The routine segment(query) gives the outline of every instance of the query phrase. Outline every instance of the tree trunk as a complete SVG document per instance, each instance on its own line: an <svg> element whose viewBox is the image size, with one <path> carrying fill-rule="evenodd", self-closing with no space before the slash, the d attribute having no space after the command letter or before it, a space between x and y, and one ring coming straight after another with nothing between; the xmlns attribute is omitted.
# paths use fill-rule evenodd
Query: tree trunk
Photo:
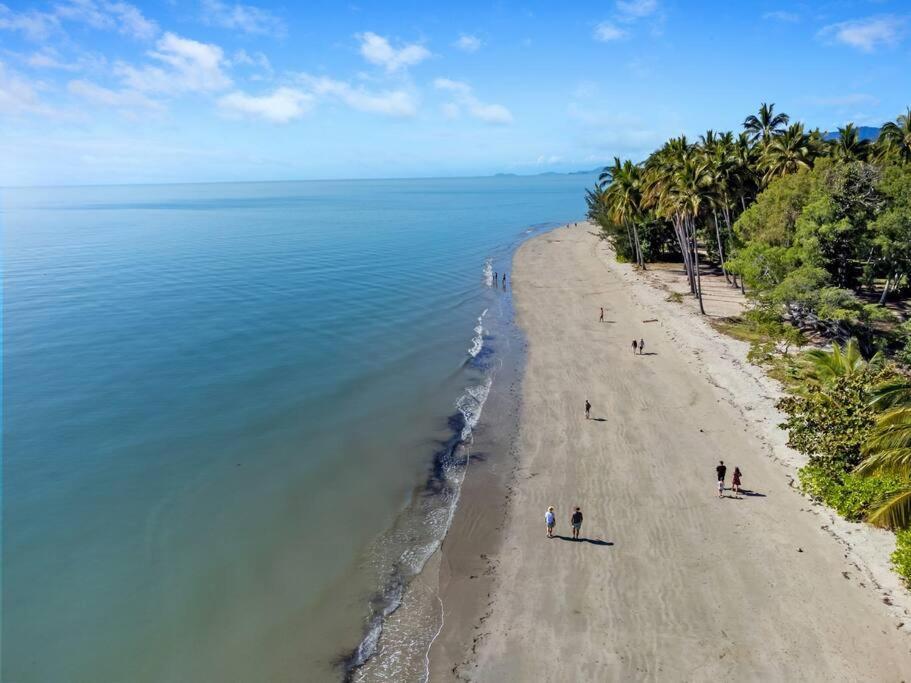
<svg viewBox="0 0 911 683"><path fill-rule="evenodd" d="M638 229L635 223L632 224L633 233L636 245L636 250L637 252L639 265L642 270L646 270L645 264L644 257L642 253L641 244L638 233Z"/></svg>
<svg viewBox="0 0 911 683"><path fill-rule="evenodd" d="M893 271L889 270L882 294L879 301L879 305L883 305L885 303L890 287L891 279L892 281Z"/></svg>
<svg viewBox="0 0 911 683"><path fill-rule="evenodd" d="M713 209L713 213L716 232L716 237L718 244L721 267L726 281L730 284L730 278L726 270L724 260L724 253L722 243L717 215L717 211Z"/></svg>
<svg viewBox="0 0 911 683"><path fill-rule="evenodd" d="M628 221L624 221L625 226L627 230L628 236L628 242L630 249L630 251L634 259L636 256L636 252L632 235L632 232Z"/></svg>
<svg viewBox="0 0 911 683"><path fill-rule="evenodd" d="M692 271L688 236L685 231L683 220L679 215L676 215L673 220L675 231L683 260L686 274L691 293L695 295L695 283Z"/></svg>
<svg viewBox="0 0 911 683"><path fill-rule="evenodd" d="M693 249L694 269L696 274L697 286L697 296L699 303L700 312L703 316L706 314L703 303L701 284L701 275L699 270L698 249L698 245L696 240L695 221L692 217L690 220L693 244Z"/></svg>

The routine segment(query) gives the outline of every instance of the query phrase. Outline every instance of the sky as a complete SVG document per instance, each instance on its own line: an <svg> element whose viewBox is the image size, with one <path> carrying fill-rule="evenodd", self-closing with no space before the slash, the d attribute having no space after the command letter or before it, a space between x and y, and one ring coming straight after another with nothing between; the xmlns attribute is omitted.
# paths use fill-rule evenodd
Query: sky
<svg viewBox="0 0 911 683"><path fill-rule="evenodd" d="M847 122L877 126L894 119L911 105L911 4L906 0L795 2L617 0L558 2L292 2L212 0L166 0L132 4L123 0L57 0L38 2L0 0L0 186L353 178L460 176L592 169L616 156L640 160L670 136L739 129L744 118L766 101L811 127L833 130Z"/></svg>

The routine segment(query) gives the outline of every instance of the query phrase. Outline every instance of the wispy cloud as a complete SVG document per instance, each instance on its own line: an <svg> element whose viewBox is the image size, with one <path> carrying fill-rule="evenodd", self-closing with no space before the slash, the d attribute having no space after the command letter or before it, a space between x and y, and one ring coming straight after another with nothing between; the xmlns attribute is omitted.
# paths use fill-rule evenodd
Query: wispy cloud
<svg viewBox="0 0 911 683"><path fill-rule="evenodd" d="M657 0L619 0L615 3L618 19L622 21L634 21L654 14L658 8L658 4Z"/></svg>
<svg viewBox="0 0 911 683"><path fill-rule="evenodd" d="M800 21L800 15L793 12L781 10L765 12L762 16L763 19L788 23L796 23Z"/></svg>
<svg viewBox="0 0 911 683"><path fill-rule="evenodd" d="M313 77L301 74L302 81L307 84L313 94L318 97L333 99L355 110L395 117L410 117L416 113L417 107L413 97L409 92L400 89L394 90L370 91L358 86L353 86L348 82L325 77Z"/></svg>
<svg viewBox="0 0 911 683"><path fill-rule="evenodd" d="M851 94L822 97L809 97L805 98L805 102L811 106L828 107L848 107L863 106L867 105L872 106L879 106L879 100L872 95L860 93L853 93Z"/></svg>
<svg viewBox="0 0 911 683"><path fill-rule="evenodd" d="M52 116L58 113L56 109L45 104L40 98L38 90L38 85L20 74L8 68L4 63L0 61L0 114L10 114L14 115L35 114L46 116Z"/></svg>
<svg viewBox="0 0 911 683"><path fill-rule="evenodd" d="M54 14L32 10L27 12L16 12L4 4L0 4L0 30L6 30L20 32L28 39L36 42L46 40L59 26L59 20Z"/></svg>
<svg viewBox="0 0 911 683"><path fill-rule="evenodd" d="M453 100L445 104L443 111L445 116L452 118L460 116L463 111L469 116L486 123L497 125L504 125L512 123L513 119L512 113L503 105L485 103L477 99L474 95L471 87L466 83L445 78L437 78L434 82L434 87L439 90L447 92L452 96Z"/></svg>
<svg viewBox="0 0 911 683"><path fill-rule="evenodd" d="M471 53L477 52L482 47L482 41L477 37L473 35L461 34L460 36L453 45L464 52Z"/></svg>
<svg viewBox="0 0 911 683"><path fill-rule="evenodd" d="M55 15L61 19L83 23L100 30L115 30L122 34L141 40L151 40L160 32L156 22L145 17L141 10L134 5L124 2L110 2L103 0L68 0L55 6Z"/></svg>
<svg viewBox="0 0 911 683"><path fill-rule="evenodd" d="M233 4L227 4L218 0L203 0L203 21L208 24L249 34L282 37L286 35L287 29L284 21L267 10L256 6L237 3Z"/></svg>
<svg viewBox="0 0 911 683"><path fill-rule="evenodd" d="M818 36L824 40L838 42L871 54L880 46L892 47L898 45L906 33L907 17L888 15L880 15L867 18L830 24L819 31Z"/></svg>
<svg viewBox="0 0 911 683"><path fill-rule="evenodd" d="M222 49L217 45L204 43L181 37L169 32L165 34L156 44L156 49L147 54L161 64L138 67L121 63L114 69L130 89L142 92L154 92L168 94L184 92L211 92L225 89L231 85L231 80L223 69L225 61Z"/></svg>
<svg viewBox="0 0 911 683"><path fill-rule="evenodd" d="M67 88L69 92L91 103L111 108L133 112L141 110L159 112L164 110L164 106L160 103L139 92L128 90L114 90L100 86L85 80L73 80L68 83Z"/></svg>
<svg viewBox="0 0 911 683"><path fill-rule="evenodd" d="M287 123L301 117L310 111L315 103L312 95L301 90L288 87L280 87L268 94L256 96L237 91L219 98L218 105L223 112L229 115L259 118L275 123Z"/></svg>
<svg viewBox="0 0 911 683"><path fill-rule="evenodd" d="M614 24L606 21L600 23L595 27L594 34L594 38L601 42L609 42L621 39L627 35L625 31Z"/></svg>
<svg viewBox="0 0 911 683"><path fill-rule="evenodd" d="M368 62L383 67L388 72L393 73L415 65L429 58L432 54L425 47L417 43L407 44L397 48L393 47L387 38L371 32L364 32L355 36L360 42L360 53Z"/></svg>

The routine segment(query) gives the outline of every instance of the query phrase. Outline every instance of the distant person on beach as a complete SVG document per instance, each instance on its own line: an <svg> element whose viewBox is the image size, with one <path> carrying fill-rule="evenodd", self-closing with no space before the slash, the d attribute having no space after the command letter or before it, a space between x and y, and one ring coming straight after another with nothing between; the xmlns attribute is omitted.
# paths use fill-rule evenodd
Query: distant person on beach
<svg viewBox="0 0 911 683"><path fill-rule="evenodd" d="M498 274L495 270L494 275L494 283L496 287L498 284Z"/></svg>
<svg viewBox="0 0 911 683"><path fill-rule="evenodd" d="M638 344L636 340L634 339L632 343L632 350L634 354L637 352Z"/></svg>
<svg viewBox="0 0 911 683"><path fill-rule="evenodd" d="M590 412L591 406L590 402L586 399L585 404L585 415L586 419L590 419Z"/></svg>
<svg viewBox="0 0 911 683"><path fill-rule="evenodd" d="M502 279L502 284L504 289L506 288L507 282L507 275L505 272Z"/></svg>
<svg viewBox="0 0 911 683"><path fill-rule="evenodd" d="M719 465L716 466L716 470L718 485L718 494L719 498L723 497L724 487L724 481L726 474L727 469L723 461L719 461Z"/></svg>
<svg viewBox="0 0 911 683"><path fill-rule="evenodd" d="M644 351L644 339L640 339L639 342L638 346L639 350L639 354L642 355Z"/></svg>
<svg viewBox="0 0 911 683"><path fill-rule="evenodd" d="M599 322L603 323L604 321L604 310L603 305L600 309L600 315Z"/></svg>
<svg viewBox="0 0 911 683"><path fill-rule="evenodd" d="M579 540L579 534L583 520L583 516L579 507L577 506L574 511L571 517L572 532L572 536L574 540Z"/></svg>
<svg viewBox="0 0 911 683"><path fill-rule="evenodd" d="M739 467L735 467L732 477L732 489L735 495L739 499L740 495L741 480L742 474Z"/></svg>
<svg viewBox="0 0 911 683"><path fill-rule="evenodd" d="M546 534L548 538L552 538L556 520L554 512L554 507L550 506L547 510L545 516L546 530Z"/></svg>

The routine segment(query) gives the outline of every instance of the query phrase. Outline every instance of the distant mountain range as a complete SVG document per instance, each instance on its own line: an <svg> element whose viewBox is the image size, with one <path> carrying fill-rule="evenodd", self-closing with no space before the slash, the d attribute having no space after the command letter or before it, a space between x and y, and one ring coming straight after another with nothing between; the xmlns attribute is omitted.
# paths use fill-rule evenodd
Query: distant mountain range
<svg viewBox="0 0 911 683"><path fill-rule="evenodd" d="M874 141L879 137L880 128L869 126L859 126L858 129L860 139ZM826 132L822 135L825 140L831 140L838 139L839 134L836 130L835 132Z"/></svg>

